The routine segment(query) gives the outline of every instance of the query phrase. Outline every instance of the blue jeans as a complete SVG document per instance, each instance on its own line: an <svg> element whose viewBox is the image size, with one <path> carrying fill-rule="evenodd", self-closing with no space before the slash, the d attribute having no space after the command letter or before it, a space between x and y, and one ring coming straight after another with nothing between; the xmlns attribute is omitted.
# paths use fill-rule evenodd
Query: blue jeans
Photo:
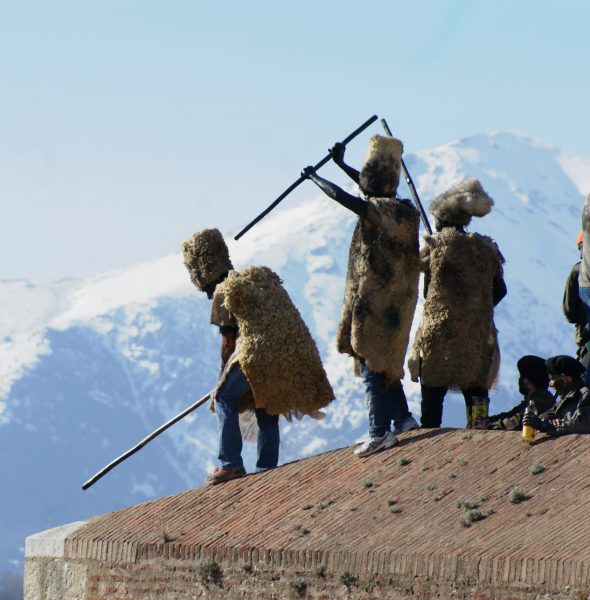
<svg viewBox="0 0 590 600"><path fill-rule="evenodd" d="M363 360L360 364L361 377L366 388L366 399L369 412L369 431L370 437L382 437L386 432L391 431L391 422L398 426L411 416L401 381L389 382L383 373L376 373L367 368Z"/></svg>
<svg viewBox="0 0 590 600"><path fill-rule="evenodd" d="M237 468L244 467L241 455L242 445L242 438L239 423L238 405L240 400L250 389L250 385L240 367L236 366L230 371L216 398L216 412L218 420L219 436L219 457L222 467ZM257 468L271 468L276 467L278 463L280 438L279 431L279 415L269 415L264 409L260 408L254 410L259 428L257 443Z"/></svg>

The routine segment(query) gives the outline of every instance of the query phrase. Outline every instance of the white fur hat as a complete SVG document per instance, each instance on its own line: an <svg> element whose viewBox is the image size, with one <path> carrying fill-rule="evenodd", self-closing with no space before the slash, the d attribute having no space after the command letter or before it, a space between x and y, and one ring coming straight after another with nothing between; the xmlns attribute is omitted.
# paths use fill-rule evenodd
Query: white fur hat
<svg viewBox="0 0 590 600"><path fill-rule="evenodd" d="M197 288L202 291L210 284L217 283L224 274L233 269L227 246L220 231L214 228L196 232L182 244L184 263L188 270L192 281Z"/></svg>
<svg viewBox="0 0 590 600"><path fill-rule="evenodd" d="M452 187L442 194L437 197L431 204L429 209L430 213L438 219L447 223L459 225L468 225L473 216L482 217L489 213L494 203L493 199L486 193L478 179L472 177L467 179Z"/></svg>
<svg viewBox="0 0 590 600"><path fill-rule="evenodd" d="M361 189L368 197L392 197L397 189L399 182L403 145L401 141L395 138L388 136L375 135L369 139L369 146L365 162L361 170L359 182Z"/></svg>

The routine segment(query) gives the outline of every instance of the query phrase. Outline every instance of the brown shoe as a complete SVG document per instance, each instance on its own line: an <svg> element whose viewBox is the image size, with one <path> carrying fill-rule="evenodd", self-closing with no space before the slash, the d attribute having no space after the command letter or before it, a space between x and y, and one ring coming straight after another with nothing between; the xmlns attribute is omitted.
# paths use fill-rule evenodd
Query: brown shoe
<svg viewBox="0 0 590 600"><path fill-rule="evenodd" d="M235 468L227 467L216 467L208 474L205 480L208 485L213 485L242 477L247 474L244 467Z"/></svg>

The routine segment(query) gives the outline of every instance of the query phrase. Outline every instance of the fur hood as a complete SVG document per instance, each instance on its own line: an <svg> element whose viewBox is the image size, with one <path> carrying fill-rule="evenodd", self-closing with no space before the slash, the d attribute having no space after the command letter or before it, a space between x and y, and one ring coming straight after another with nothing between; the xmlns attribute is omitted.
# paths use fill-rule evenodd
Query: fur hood
<svg viewBox="0 0 590 600"><path fill-rule="evenodd" d="M481 184L476 178L469 178L452 187L435 199L431 204L429 209L430 213L438 219L444 222L457 225L468 225L473 216L482 217L486 215L490 212L494 202L490 196L486 193Z"/></svg>
<svg viewBox="0 0 590 600"><path fill-rule="evenodd" d="M252 266L241 272L231 271L224 283L225 306L236 318L240 333L238 348L238 361L251 386L256 408L265 408L269 414L283 414L300 413L314 415L333 400L334 395L320 359L319 353L308 329L284 288L278 275L266 267Z"/></svg>
<svg viewBox="0 0 590 600"><path fill-rule="evenodd" d="M389 198L394 196L398 186L401 166L401 159L403 151L403 145L401 141L393 137L376 135L369 139L368 152L363 166L360 172L359 185L363 193L368 197L382 197Z"/></svg>
<svg viewBox="0 0 590 600"><path fill-rule="evenodd" d="M344 300L337 335L337 346L339 351L365 360L367 367L374 372L384 373L390 382L403 378L403 365L417 299L419 274L418 253L418 238L419 216L417 210L407 202L385 198L373 198L369 200L367 217L359 220L353 234L350 249Z"/></svg>
<svg viewBox="0 0 590 600"><path fill-rule="evenodd" d="M193 284L202 292L210 284L219 282L220 278L233 268L227 246L220 231L214 228L197 232L184 242L181 247L184 259L184 263L188 270Z"/></svg>
<svg viewBox="0 0 590 600"><path fill-rule="evenodd" d="M499 365L499 353L496 330L493 319L493 282L496 277L502 277L503 258L492 239L476 233L462 233L451 227L426 238L426 245L421 252L421 269L431 276L421 322L417 331L409 364L412 379L429 386L463 389L478 387L490 388L497 377Z"/></svg>

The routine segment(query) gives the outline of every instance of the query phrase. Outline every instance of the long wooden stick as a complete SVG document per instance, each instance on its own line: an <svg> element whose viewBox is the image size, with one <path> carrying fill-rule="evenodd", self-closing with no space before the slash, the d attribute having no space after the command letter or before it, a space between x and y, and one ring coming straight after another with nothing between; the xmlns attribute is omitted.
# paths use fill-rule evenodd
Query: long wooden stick
<svg viewBox="0 0 590 600"><path fill-rule="evenodd" d="M412 179L406 166L402 158L401 165L404 176L416 205L420 213L424 225L429 235L432 235L432 230L426 213L420 200L416 189ZM385 119L381 118L381 123L388 136L393 137L390 129Z"/></svg>
<svg viewBox="0 0 590 600"><path fill-rule="evenodd" d="M300 177L263 211L253 220L240 231L233 239L238 240L248 231L271 211L288 195L307 178ZM378 115L374 115L343 140L341 143L345 145L360 134L374 122L378 119ZM315 172L332 159L332 155L329 154L313 167Z"/></svg>
<svg viewBox="0 0 590 600"><path fill-rule="evenodd" d="M138 451L157 436L206 402L213 392L213 390L196 402L168 421L146 437L136 445L126 452L111 462L82 485L82 489L86 490L115 467Z"/></svg>

